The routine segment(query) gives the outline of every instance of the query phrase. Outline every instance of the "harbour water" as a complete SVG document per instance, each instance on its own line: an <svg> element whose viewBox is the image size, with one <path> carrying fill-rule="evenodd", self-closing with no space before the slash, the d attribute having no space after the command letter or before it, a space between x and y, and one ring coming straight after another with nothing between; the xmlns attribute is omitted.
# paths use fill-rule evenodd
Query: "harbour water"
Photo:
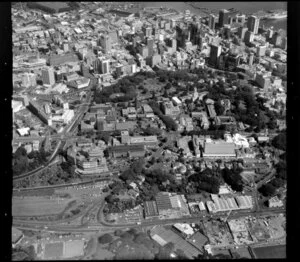
<svg viewBox="0 0 300 262"><path fill-rule="evenodd" d="M141 5L143 7L161 7L161 6L174 9L180 12L184 12L186 10L190 10L194 14L200 14L201 12L199 9L192 7L195 6L202 8L207 8L208 10L217 11L221 9L227 9L234 8L239 11L245 13L245 14L254 13L260 10L267 11L277 9L287 10L287 2L248 2L240 1L238 2L192 2L192 6L186 2L142 2ZM275 30L282 29L286 30L287 26L287 19L271 20L261 20L261 23L268 27L273 26Z"/></svg>

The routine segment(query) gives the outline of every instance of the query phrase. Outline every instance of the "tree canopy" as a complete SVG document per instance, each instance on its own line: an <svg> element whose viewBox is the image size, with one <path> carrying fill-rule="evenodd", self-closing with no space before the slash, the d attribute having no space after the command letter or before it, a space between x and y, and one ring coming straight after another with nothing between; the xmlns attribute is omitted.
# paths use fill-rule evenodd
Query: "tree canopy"
<svg viewBox="0 0 300 262"><path fill-rule="evenodd" d="M286 149L286 134L287 133L283 132L279 134L273 138L272 142L271 142L274 147L278 149L283 150L285 151Z"/></svg>

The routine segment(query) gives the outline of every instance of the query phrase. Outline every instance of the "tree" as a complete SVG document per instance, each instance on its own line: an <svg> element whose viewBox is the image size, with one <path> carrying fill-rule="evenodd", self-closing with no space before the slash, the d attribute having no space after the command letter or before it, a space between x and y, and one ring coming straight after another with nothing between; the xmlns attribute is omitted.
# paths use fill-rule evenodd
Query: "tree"
<svg viewBox="0 0 300 262"><path fill-rule="evenodd" d="M265 196L273 196L275 194L276 190L276 189L272 184L268 183L269 184L265 184L259 189L259 193L260 192Z"/></svg>
<svg viewBox="0 0 300 262"><path fill-rule="evenodd" d="M161 120L163 121L167 128L171 130L176 131L178 127L177 124L171 117L167 116L161 116Z"/></svg>
<svg viewBox="0 0 300 262"><path fill-rule="evenodd" d="M167 90L171 88L172 87L171 83L167 83L165 86L165 90L166 88Z"/></svg>
<svg viewBox="0 0 300 262"><path fill-rule="evenodd" d="M111 235L107 233L108 234L101 235L103 236L98 237L98 243L103 244L107 244L112 242L113 240L112 236Z"/></svg>
<svg viewBox="0 0 300 262"><path fill-rule="evenodd" d="M143 158L141 158L133 162L132 166L131 167L133 171L135 174L139 174L141 173L144 166L145 162Z"/></svg>
<svg viewBox="0 0 300 262"><path fill-rule="evenodd" d="M283 179L279 178L274 178L271 182L270 180L271 185L275 187L275 188L279 188L283 186L285 183L285 182Z"/></svg>
<svg viewBox="0 0 300 262"><path fill-rule="evenodd" d="M35 250L33 246L32 245L28 247L19 247L12 249L12 260L15 261L26 261L35 260L36 256Z"/></svg>
<svg viewBox="0 0 300 262"><path fill-rule="evenodd" d="M175 247L174 243L170 242L168 242L165 246L164 244L164 249L170 252L172 252L173 251Z"/></svg>
<svg viewBox="0 0 300 262"><path fill-rule="evenodd" d="M100 132L102 131L98 132L97 139L103 140L106 144L108 144L110 139L110 134L106 132Z"/></svg>
<svg viewBox="0 0 300 262"><path fill-rule="evenodd" d="M137 235L138 233L138 231L134 228L132 228L127 231L127 232L133 235Z"/></svg>
<svg viewBox="0 0 300 262"><path fill-rule="evenodd" d="M272 142L271 142L274 147L285 151L286 149L286 133L284 132L282 133L281 133L275 137L273 138Z"/></svg>
<svg viewBox="0 0 300 262"><path fill-rule="evenodd" d="M133 240L134 239L134 235L129 232L124 232L120 237L125 240Z"/></svg>
<svg viewBox="0 0 300 262"><path fill-rule="evenodd" d="M21 146L21 147L18 148L13 156L12 167L13 165L13 175L19 175L27 171L29 166L28 158L27 157L27 153L25 148Z"/></svg>
<svg viewBox="0 0 300 262"><path fill-rule="evenodd" d="M216 114L219 115L223 115L225 109L224 106L219 102L221 101L217 101L214 105Z"/></svg>
<svg viewBox="0 0 300 262"><path fill-rule="evenodd" d="M225 182L230 185L233 190L236 191L241 192L243 189L242 178L240 175L241 170L237 168L233 170L231 170L227 168L226 168L222 170L222 174Z"/></svg>
<svg viewBox="0 0 300 262"><path fill-rule="evenodd" d="M120 177L123 181L130 180L135 180L136 176L136 173L132 170L134 169L130 168L126 170L120 175Z"/></svg>
<svg viewBox="0 0 300 262"><path fill-rule="evenodd" d="M117 236L121 236L123 233L123 231L119 229L117 229L116 231L115 229L114 235Z"/></svg>
<svg viewBox="0 0 300 262"><path fill-rule="evenodd" d="M110 204L112 204L114 201L114 197L111 195L107 195L109 196L105 197L105 201Z"/></svg>
<svg viewBox="0 0 300 262"><path fill-rule="evenodd" d="M143 129L143 132L147 135L157 135L157 136L161 134L161 130L157 128L149 127L145 129Z"/></svg>

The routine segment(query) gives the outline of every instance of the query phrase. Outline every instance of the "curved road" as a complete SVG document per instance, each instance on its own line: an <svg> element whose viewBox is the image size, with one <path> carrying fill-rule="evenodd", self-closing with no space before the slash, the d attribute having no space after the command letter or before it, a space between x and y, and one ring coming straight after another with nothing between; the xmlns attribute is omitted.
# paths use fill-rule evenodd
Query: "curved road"
<svg viewBox="0 0 300 262"><path fill-rule="evenodd" d="M88 226L89 225L79 226L49 226L47 230L44 229L44 226L29 226L24 223L14 224L14 226L22 229L33 230L40 230L56 232L68 232L72 233L79 232L94 232L103 231L108 229L113 231L117 229L136 228L146 227L158 225L164 225L178 223L189 222L187 223L197 222L210 219L210 216L205 218L201 217L186 217L188 218L168 219L152 221L145 221L140 224L142 225L132 224L114 225L112 224L102 223L98 225ZM230 216L230 218L237 218L250 215L254 216L263 215L269 215L281 213L284 213L285 210L279 209L272 211L261 211L254 213L252 212L235 214ZM228 215L220 215L211 217L215 219L222 217L226 217Z"/></svg>
<svg viewBox="0 0 300 262"><path fill-rule="evenodd" d="M62 141L59 141L55 149L50 158L46 164L36 169L26 173L25 174L13 177L13 181L17 181L24 178L29 177L36 174L37 173L47 168L55 158L58 151L62 143Z"/></svg>
<svg viewBox="0 0 300 262"><path fill-rule="evenodd" d="M36 174L36 173L41 171L45 169L54 159L62 143L62 141L59 141L47 164L44 165L40 167L25 174L18 176L13 177L14 182L15 181L29 177ZM66 129L63 133L67 133L72 132L72 129L78 125L80 119L88 109L88 105L90 104L91 96L91 91L88 95L88 103L84 103L84 105L79 110L79 114L75 116L72 122Z"/></svg>

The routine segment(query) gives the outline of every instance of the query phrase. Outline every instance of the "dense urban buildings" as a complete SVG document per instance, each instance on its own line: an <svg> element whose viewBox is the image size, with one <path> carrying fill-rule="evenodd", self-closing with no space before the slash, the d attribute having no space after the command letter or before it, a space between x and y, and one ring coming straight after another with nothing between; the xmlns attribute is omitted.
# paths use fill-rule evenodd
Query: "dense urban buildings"
<svg viewBox="0 0 300 262"><path fill-rule="evenodd" d="M240 258L285 257L286 155L286 140L287 38L284 30L266 26L266 22L287 17L284 10L250 13L235 7L211 9L197 6L197 2L175 2L174 7L180 5L187 7L180 11L171 7L147 6L146 2L17 2L12 4L13 80L12 112L13 116L13 161L12 234L13 260L28 259L46 260L77 259L171 259Z"/></svg>

